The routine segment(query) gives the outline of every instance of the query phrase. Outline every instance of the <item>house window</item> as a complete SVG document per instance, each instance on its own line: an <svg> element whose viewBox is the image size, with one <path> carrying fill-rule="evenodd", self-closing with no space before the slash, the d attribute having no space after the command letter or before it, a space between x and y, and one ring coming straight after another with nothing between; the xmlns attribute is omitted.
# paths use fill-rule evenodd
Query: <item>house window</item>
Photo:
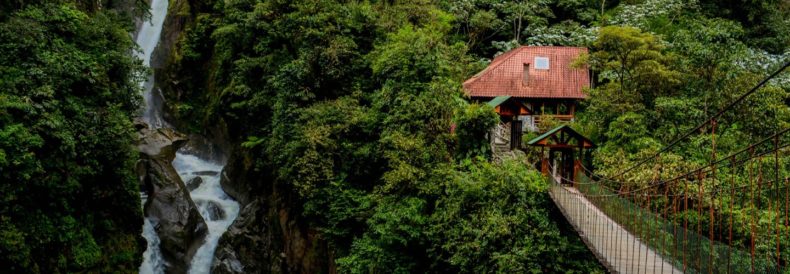
<svg viewBox="0 0 790 274"><path fill-rule="evenodd" d="M549 58L547 57L535 57L535 69L548 70L549 68Z"/></svg>
<svg viewBox="0 0 790 274"><path fill-rule="evenodd" d="M523 63L523 85L527 85L529 80L529 64L525 63L524 65Z"/></svg>
<svg viewBox="0 0 790 274"><path fill-rule="evenodd" d="M566 115L570 114L570 113L569 109L565 103L559 103L557 106L557 113L562 115Z"/></svg>

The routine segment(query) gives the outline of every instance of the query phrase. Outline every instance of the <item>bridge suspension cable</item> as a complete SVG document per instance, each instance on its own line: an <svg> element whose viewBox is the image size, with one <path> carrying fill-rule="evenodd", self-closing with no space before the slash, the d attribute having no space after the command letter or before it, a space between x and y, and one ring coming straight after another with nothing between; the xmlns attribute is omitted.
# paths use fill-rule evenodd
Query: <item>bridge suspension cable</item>
<svg viewBox="0 0 790 274"><path fill-rule="evenodd" d="M709 168L713 168L714 166L725 162L729 159L734 158L741 154L752 150L758 146L763 144L787 133L790 129L790 128L779 131L772 135L739 150L708 165L703 166L683 174L667 180L663 180L647 186L624 193L633 193L658 186L697 174L699 174ZM790 141L788 143L774 147L774 148L768 151L761 152L760 154L755 154L739 162L744 163L755 158L778 152L780 150L790 146Z"/></svg>
<svg viewBox="0 0 790 274"><path fill-rule="evenodd" d="M760 145L764 144L777 138L785 134L790 131L790 128L786 128L775 133L757 142L751 144L727 156L688 172L670 179L665 180L661 180L657 182L641 188L625 192L621 192L624 194L633 193L661 185L663 185L681 178L688 177L703 171L706 169L711 168L743 153L753 149ZM621 184L626 184L626 182L615 180L595 174L583 165L581 165L583 169L587 171L595 177L597 177L605 181ZM753 157L742 160L747 161L755 157L762 156L772 153L774 153L781 149L788 147L790 143L787 143Z"/></svg>
<svg viewBox="0 0 790 274"><path fill-rule="evenodd" d="M787 128L771 135L761 140L743 148L709 164L669 179L659 181L637 189L626 191L615 190L605 185L600 183L600 180L591 180L591 182L580 182L560 176L557 176L560 180L572 184L598 184L619 195L624 195L637 193L641 191L648 190L662 185L674 183L681 179L696 175L707 175L712 172L714 167L727 161L731 161L730 167L738 167L756 158L765 156L769 154L776 153L780 150L785 148L790 147L790 142L780 145L777 144L773 149L756 154L753 150L760 145L764 144L777 138L790 131L790 128ZM747 158L735 161L737 156L746 152L751 152ZM625 184L626 182L612 180L607 178L601 178L602 180L620 184ZM581 165L582 169L593 174L589 169ZM551 170L554 165L549 164ZM712 169L706 171L708 168Z"/></svg>
<svg viewBox="0 0 790 274"><path fill-rule="evenodd" d="M615 190L604 183L608 181L623 186L629 183L597 175L582 164L582 180L552 175L553 183L549 193L562 212L585 238L589 247L596 248L610 262L627 258L640 262L619 263L618 271L633 272L634 268L664 272L666 266L672 274L676 271L700 273L781 273L788 270L790 259L781 249L787 244L780 239L790 239L790 179L787 174L780 174L780 151L786 157L790 142L779 140L789 132L790 128L775 131L772 135L746 146L722 158L717 157L716 131L718 119L725 113L754 93L789 66L789 61L783 66L703 122L648 157L644 158L612 177L618 178L659 157L693 134L710 126L711 154L708 163L668 179L663 179L663 161L654 176L642 187L631 190ZM745 228L734 230L736 214L745 214L737 222ZM729 172L717 173L718 169L729 167ZM676 184L683 186L672 188L666 186ZM571 183L575 188L568 187L562 183ZM596 180L589 180L588 175Z"/></svg>
<svg viewBox="0 0 790 274"><path fill-rule="evenodd" d="M748 177L757 176L757 180L746 180L747 184L735 184L735 173L730 173L729 179L733 181L727 186L715 183L728 178L700 177L696 179L710 180L711 184L703 188L700 183L697 191L688 182L696 178L674 180L685 185L679 193L670 193L669 187L655 193L620 193L607 189L601 184L579 182L558 176L552 176L555 180L551 190L553 199L578 230L582 231L588 245L598 250L598 256L615 263L615 269L622 272L638 271L668 273L782 273L787 270L786 258L781 253L783 244L779 240L790 236L789 232L784 232L790 222L788 212L790 186L786 177L781 179L769 179L769 168L762 164L770 162L770 157L763 157L773 152L774 159L778 159L777 149L757 154L752 150L747 158L738 162L731 156L732 168L748 164ZM753 213L747 213L747 235L733 232L734 216L743 209L749 212L762 211L777 216L766 225ZM724 202L711 199L703 208L704 197L716 197L731 194L728 208ZM707 210L712 218L699 220L690 213L699 216ZM766 243L770 247L775 242L776 248L775 253L765 250ZM575 183L576 188L562 187L560 182ZM735 199L747 204L739 209L734 206ZM781 203L780 193L784 193L784 204ZM779 145L775 138L774 147L778 149ZM609 217L604 217L595 212L601 212ZM761 252L755 249L759 242Z"/></svg>
<svg viewBox="0 0 790 274"><path fill-rule="evenodd" d="M733 101L713 115L709 117L700 124L674 140L654 154L639 161L635 164L612 177L619 177L631 171L649 161L659 156L660 154L668 151L682 141L703 128L707 125L715 122L716 119L741 102L747 97L754 93L762 87L769 81L781 73L788 67L790 67L790 60L773 73L766 77L748 91Z"/></svg>

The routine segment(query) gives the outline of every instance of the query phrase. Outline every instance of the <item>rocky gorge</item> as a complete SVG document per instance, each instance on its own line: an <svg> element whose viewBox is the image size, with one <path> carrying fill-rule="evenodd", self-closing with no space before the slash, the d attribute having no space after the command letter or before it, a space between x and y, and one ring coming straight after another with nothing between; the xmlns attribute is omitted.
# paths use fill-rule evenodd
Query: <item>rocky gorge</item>
<svg viewBox="0 0 790 274"><path fill-rule="evenodd" d="M140 140L141 161L139 167L143 189L150 193L144 206L146 215L155 225L165 266L161 268L166 273L201 272L190 268L190 263L197 263L194 256L208 236L207 221L202 218L232 220L226 232L219 237L215 252L207 263L211 273L334 273L333 261L326 243L317 231L309 229L292 208L290 191L278 189L268 174L250 165L248 152L241 147L242 140L231 137L238 133L219 117L201 121L190 120L178 111L184 101L199 102L203 99L189 98L196 88L212 94L210 80L196 75L183 75L183 66L194 66L183 59L185 30L196 27L195 21L210 15L204 13L208 4L198 0L170 0L167 15L164 20L158 44L151 54L150 65L154 70L153 104L161 107L161 119L185 135L169 128L150 128L141 122L137 124ZM228 215L216 201L195 199L194 191L213 178L218 178L221 190L238 203L238 217ZM183 181L173 166L178 166L177 153L196 156L224 164L215 174L192 172ZM209 71L211 64L198 64Z"/></svg>
<svg viewBox="0 0 790 274"><path fill-rule="evenodd" d="M157 234L160 243L159 247L168 265L168 272L186 272L194 255L202 244L207 234L207 226L190 196L189 191L172 164L176 156L176 151L188 141L185 137L171 129L162 128L156 129L151 129L144 123L137 123L140 136L140 142L137 147L141 153L141 158L138 164L139 176L141 180L141 187L148 195L144 205L144 212L149 221L155 224Z"/></svg>

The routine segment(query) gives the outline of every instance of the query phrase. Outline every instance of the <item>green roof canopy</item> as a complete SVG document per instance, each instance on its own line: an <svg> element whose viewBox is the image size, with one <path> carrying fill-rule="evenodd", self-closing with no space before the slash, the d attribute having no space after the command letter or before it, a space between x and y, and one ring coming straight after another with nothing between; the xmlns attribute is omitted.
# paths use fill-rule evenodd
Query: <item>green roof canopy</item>
<svg viewBox="0 0 790 274"><path fill-rule="evenodd" d="M583 136L568 126L566 125L562 125L548 131L537 137L531 140L527 143L528 145L543 146L566 146L570 140L570 138L574 138L585 148L590 148L595 146L589 139ZM548 141L552 139L551 137L557 135L558 133L562 133L559 138L553 138L556 144L550 144ZM559 144L556 143L559 140Z"/></svg>
<svg viewBox="0 0 790 274"><path fill-rule="evenodd" d="M492 101L487 102L487 106L488 105L492 107L495 107L503 103L508 100L512 96L498 96L491 100Z"/></svg>

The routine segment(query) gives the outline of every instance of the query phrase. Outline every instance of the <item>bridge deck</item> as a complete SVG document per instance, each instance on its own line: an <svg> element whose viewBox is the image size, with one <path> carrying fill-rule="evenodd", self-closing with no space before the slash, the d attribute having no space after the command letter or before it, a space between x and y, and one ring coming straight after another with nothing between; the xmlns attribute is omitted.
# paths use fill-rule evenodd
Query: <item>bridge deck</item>
<svg viewBox="0 0 790 274"><path fill-rule="evenodd" d="M573 226L587 245L611 273L683 273L671 264L629 232L607 216L589 201L574 188L555 185L550 190L550 196L566 218Z"/></svg>

